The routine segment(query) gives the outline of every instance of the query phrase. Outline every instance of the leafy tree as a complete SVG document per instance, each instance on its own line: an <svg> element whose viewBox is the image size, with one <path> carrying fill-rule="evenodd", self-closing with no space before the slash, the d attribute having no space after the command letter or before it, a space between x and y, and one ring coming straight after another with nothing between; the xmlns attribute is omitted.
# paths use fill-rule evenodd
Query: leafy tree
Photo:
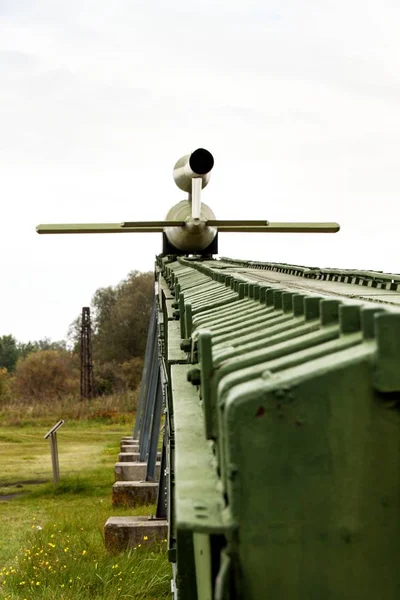
<svg viewBox="0 0 400 600"><path fill-rule="evenodd" d="M30 341L26 343L18 343L18 357L22 358L26 357L29 353L38 351L43 350L67 350L67 345L65 340L57 341L52 341L48 338L44 338L36 341Z"/></svg>
<svg viewBox="0 0 400 600"><path fill-rule="evenodd" d="M48 338L44 338L40 340L26 342L28 343L18 342L13 335L4 335L0 337L0 369L5 368L9 373L14 371L18 360L25 357L30 353L45 350L66 350L66 341L52 341Z"/></svg>
<svg viewBox="0 0 400 600"><path fill-rule="evenodd" d="M0 400L8 396L9 384L9 379L8 375L7 370L6 368L0 368Z"/></svg>
<svg viewBox="0 0 400 600"><path fill-rule="evenodd" d="M23 358L27 356L28 354L32 352L37 351L37 347L36 342L32 342L30 341L26 343L21 342L18 344L19 358Z"/></svg>
<svg viewBox="0 0 400 600"><path fill-rule="evenodd" d="M133 390L137 388L141 380L143 365L143 358L135 357L126 362L120 363L115 362L97 363L94 364L94 386L96 395L103 395L115 392L125 392L130 389Z"/></svg>
<svg viewBox="0 0 400 600"><path fill-rule="evenodd" d="M144 355L149 321L152 306L154 299L154 277L152 273L141 273L133 270L128 277L115 287L100 288L95 293L92 300L93 330L93 357L95 365L106 363L119 364ZM74 351L78 353L80 348L80 316L70 325L69 338L74 346Z"/></svg>
<svg viewBox="0 0 400 600"><path fill-rule="evenodd" d="M95 317L94 322L97 331L102 331L108 327L113 317L113 313L117 300L118 293L122 290L126 281L122 281L117 288L112 288L111 286L104 288L99 288L95 293L92 300L92 306L94 310Z"/></svg>
<svg viewBox="0 0 400 600"><path fill-rule="evenodd" d="M72 347L72 351L76 354L80 354L80 346L81 324L81 315L77 316L71 324L70 324L67 335L68 342L70 347Z"/></svg>
<svg viewBox="0 0 400 600"><path fill-rule="evenodd" d="M44 338L33 343L37 350L66 350L66 342L65 340L57 341L52 341L48 338Z"/></svg>
<svg viewBox="0 0 400 600"><path fill-rule="evenodd" d="M94 352L98 359L107 362L112 360L121 363L136 357L140 357L144 355L148 326L154 295L154 276L150 273L141 273L134 271L111 292L110 288L98 291L94 298L94 323L95 327L94 346Z"/></svg>
<svg viewBox="0 0 400 600"><path fill-rule="evenodd" d="M18 348L17 341L12 335L4 335L0 337L0 368L5 368L9 372L14 370L19 356L19 352Z"/></svg>

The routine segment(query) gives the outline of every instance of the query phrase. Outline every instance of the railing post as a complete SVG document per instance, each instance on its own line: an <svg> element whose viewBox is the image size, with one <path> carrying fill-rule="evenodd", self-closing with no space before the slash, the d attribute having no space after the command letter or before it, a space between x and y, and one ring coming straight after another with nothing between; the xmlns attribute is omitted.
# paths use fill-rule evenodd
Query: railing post
<svg viewBox="0 0 400 600"><path fill-rule="evenodd" d="M161 458L160 473L158 490L156 510L156 515L154 516L158 519L167 519L167 507L168 503L167 494L168 493L167 489L166 466L166 457L167 445L166 441L167 433L167 427L165 424L164 430L162 451Z"/></svg>
<svg viewBox="0 0 400 600"><path fill-rule="evenodd" d="M163 405L163 387L160 369L158 369L158 373L154 408L152 418L149 447L149 451L147 463L146 478L145 476L146 481L154 481L156 468L156 463L158 444L160 433L161 417Z"/></svg>
<svg viewBox="0 0 400 600"><path fill-rule="evenodd" d="M148 449L151 423L154 410L157 387L157 383L159 375L158 341L155 328L153 338L151 364L148 376L149 380L149 385L145 399L144 414L141 426L139 443L140 461L142 462L146 460Z"/></svg>
<svg viewBox="0 0 400 600"><path fill-rule="evenodd" d="M157 303L155 298L150 319L148 334L146 344L144 363L142 377L139 394L139 398L133 435L133 439L139 439L147 397L148 381L150 373L152 357L153 345L156 338L156 319Z"/></svg>

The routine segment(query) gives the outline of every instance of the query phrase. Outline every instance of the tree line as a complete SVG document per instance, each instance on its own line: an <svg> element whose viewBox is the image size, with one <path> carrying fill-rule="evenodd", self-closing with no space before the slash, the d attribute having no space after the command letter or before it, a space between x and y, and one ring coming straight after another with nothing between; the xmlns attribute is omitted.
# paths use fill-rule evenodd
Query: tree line
<svg viewBox="0 0 400 600"><path fill-rule="evenodd" d="M95 395L108 394L136 388L140 382L149 321L154 297L154 274L133 271L117 285L98 289L93 296L91 304L92 326L92 348ZM29 400L47 400L65 395L78 395L80 378L80 342L81 320L80 314L71 324L67 339L53 342L47 338L27 343L18 342L12 335L4 335L0 337L0 396Z"/></svg>
<svg viewBox="0 0 400 600"><path fill-rule="evenodd" d="M67 345L65 340L52 342L48 337L37 341L30 341L26 343L20 342L12 335L4 335L0 337L0 368L5 368L9 372L13 372L19 359L24 359L29 353L46 350L66 350Z"/></svg>

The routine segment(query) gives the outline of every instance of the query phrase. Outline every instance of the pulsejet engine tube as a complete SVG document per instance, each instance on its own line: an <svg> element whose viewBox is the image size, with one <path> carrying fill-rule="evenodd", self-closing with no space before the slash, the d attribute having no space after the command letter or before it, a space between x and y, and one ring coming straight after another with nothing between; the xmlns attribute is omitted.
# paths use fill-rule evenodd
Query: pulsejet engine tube
<svg viewBox="0 0 400 600"><path fill-rule="evenodd" d="M184 156L177 161L173 170L173 177L176 184L180 189L192 195L192 180L195 178L201 178L202 185L200 186L203 188L208 184L210 177L210 173L214 165L214 159L211 153L203 148L199 148L191 154Z"/></svg>

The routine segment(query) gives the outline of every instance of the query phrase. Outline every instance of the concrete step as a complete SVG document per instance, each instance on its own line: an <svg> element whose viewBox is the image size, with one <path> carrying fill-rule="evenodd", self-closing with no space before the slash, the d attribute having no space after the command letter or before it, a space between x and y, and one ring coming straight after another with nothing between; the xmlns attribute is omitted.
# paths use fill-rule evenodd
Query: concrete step
<svg viewBox="0 0 400 600"><path fill-rule="evenodd" d="M112 492L112 502L113 506L124 506L135 507L157 503L158 483L147 482L143 481L118 481L113 485Z"/></svg>
<svg viewBox="0 0 400 600"><path fill-rule="evenodd" d="M119 459L118 457L119 462L135 462L139 461L140 457L140 453L134 451L124 450L120 453L119 454ZM157 453L157 461L161 461L161 453Z"/></svg>
<svg viewBox="0 0 400 600"><path fill-rule="evenodd" d="M115 481L140 481L145 479L147 464L146 462L117 462L114 467L115 477ZM156 463L156 479L158 480L160 472L160 463Z"/></svg>
<svg viewBox="0 0 400 600"><path fill-rule="evenodd" d="M118 456L118 461L121 462L138 462L140 458L140 454L139 452L129 451L123 450Z"/></svg>
<svg viewBox="0 0 400 600"><path fill-rule="evenodd" d="M135 441L128 440L122 439L120 442L120 447L121 451L123 451L123 447L129 447L133 452L135 447L136 451L138 451L139 447L139 442Z"/></svg>
<svg viewBox="0 0 400 600"><path fill-rule="evenodd" d="M168 523L164 520L149 519L148 517L131 517L110 517L107 521L104 529L106 550L114 552L118 552L129 548L136 547L140 544L143 546L152 546L160 543L167 539L168 533Z"/></svg>
<svg viewBox="0 0 400 600"><path fill-rule="evenodd" d="M120 447L120 451L123 452L139 452L139 446L123 444L121 442Z"/></svg>

